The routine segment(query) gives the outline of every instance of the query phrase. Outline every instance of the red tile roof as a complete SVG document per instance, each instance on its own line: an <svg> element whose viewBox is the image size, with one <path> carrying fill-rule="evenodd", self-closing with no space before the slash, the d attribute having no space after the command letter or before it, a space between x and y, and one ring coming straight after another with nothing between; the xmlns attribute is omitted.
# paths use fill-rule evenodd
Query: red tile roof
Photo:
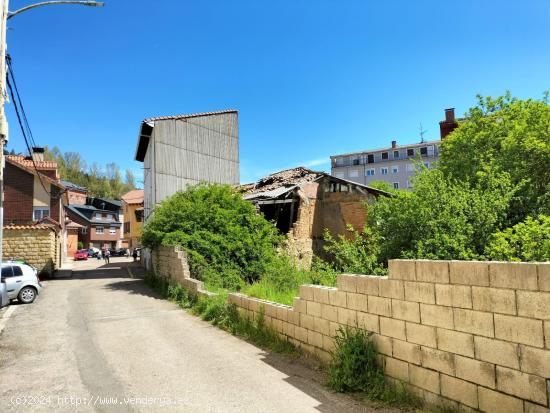
<svg viewBox="0 0 550 413"><path fill-rule="evenodd" d="M123 195L122 195L121 199L128 204L140 204L144 202L144 190L142 189L136 189L130 191Z"/></svg>
<svg viewBox="0 0 550 413"><path fill-rule="evenodd" d="M6 158L11 160L24 166L28 168L34 168L35 163L37 169L52 170L57 170L57 162L51 161L34 161L34 164L32 160L20 155L7 155Z"/></svg>

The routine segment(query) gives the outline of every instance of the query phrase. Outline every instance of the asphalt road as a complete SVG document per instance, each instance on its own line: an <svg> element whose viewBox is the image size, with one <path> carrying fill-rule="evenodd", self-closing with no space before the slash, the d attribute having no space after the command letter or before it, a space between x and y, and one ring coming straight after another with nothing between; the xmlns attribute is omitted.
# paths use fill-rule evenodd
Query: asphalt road
<svg viewBox="0 0 550 413"><path fill-rule="evenodd" d="M31 412L35 411L84 412L284 412L371 412L368 408L347 396L331 392L322 385L320 374L300 363L279 355L270 354L208 324L160 298L139 279L130 278L126 269L127 259L119 258L106 265L95 260L76 264L72 278L48 281L42 294L32 305L14 305L0 335L0 412ZM0 315L6 315L5 308Z"/></svg>

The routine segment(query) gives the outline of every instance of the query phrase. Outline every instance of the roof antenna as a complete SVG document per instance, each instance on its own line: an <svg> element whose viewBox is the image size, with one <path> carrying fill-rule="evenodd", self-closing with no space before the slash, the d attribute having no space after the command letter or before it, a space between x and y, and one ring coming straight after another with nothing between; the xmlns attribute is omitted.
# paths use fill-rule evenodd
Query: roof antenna
<svg viewBox="0 0 550 413"><path fill-rule="evenodd" d="M420 129L419 133L421 138L421 142L419 143L424 143L424 134L428 131L423 129L422 123L420 123Z"/></svg>

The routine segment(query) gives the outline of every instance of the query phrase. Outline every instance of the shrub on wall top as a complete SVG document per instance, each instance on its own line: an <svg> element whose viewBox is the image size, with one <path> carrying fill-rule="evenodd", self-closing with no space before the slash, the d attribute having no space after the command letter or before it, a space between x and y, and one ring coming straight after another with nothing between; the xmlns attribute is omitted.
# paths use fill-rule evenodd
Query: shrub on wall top
<svg viewBox="0 0 550 413"><path fill-rule="evenodd" d="M266 266L272 261L281 238L275 227L256 211L254 206L245 200L228 185L210 184L200 184L177 193L160 203L143 229L142 240L144 246L154 248L160 245L169 246L181 246L188 252L191 269L195 276L211 285L237 290L241 285L255 281L264 273Z"/></svg>

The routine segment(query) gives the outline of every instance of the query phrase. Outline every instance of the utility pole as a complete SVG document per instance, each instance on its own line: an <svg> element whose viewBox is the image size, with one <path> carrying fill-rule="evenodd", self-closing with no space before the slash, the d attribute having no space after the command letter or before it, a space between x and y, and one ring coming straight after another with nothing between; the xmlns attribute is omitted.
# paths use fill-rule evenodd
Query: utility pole
<svg viewBox="0 0 550 413"><path fill-rule="evenodd" d="M8 132L8 126L4 107L7 95L7 90L6 86L7 80L6 60L7 42L7 20L19 14L34 8L51 5L72 4L95 7L100 7L104 6L104 2L90 1L68 0L62 0L44 1L26 6L13 12L9 12L9 0L0 0L1 4L0 41L0 263L2 262L3 256L3 237L4 215L4 168L5 162L4 147L9 137Z"/></svg>
<svg viewBox="0 0 550 413"><path fill-rule="evenodd" d="M4 166L5 162L4 151L4 147L8 138L8 130L7 119L5 115L4 105L7 94L6 85L6 57L7 43L6 38L9 0L0 0L2 2L0 30L0 88L0 263L2 262L3 256L3 237L4 215Z"/></svg>

